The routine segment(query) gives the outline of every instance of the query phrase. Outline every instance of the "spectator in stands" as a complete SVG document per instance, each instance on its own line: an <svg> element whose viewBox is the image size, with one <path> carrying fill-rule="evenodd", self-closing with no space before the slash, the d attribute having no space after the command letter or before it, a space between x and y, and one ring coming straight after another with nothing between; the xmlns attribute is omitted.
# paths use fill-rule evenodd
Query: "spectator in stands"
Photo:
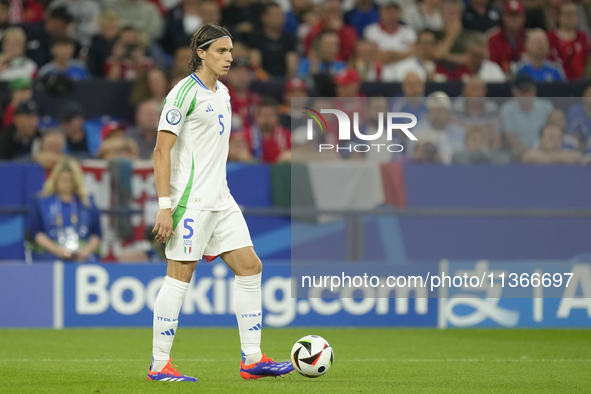
<svg viewBox="0 0 591 394"><path fill-rule="evenodd" d="M435 33L430 30L423 30L418 35L417 41L415 45L415 56L409 57L396 63L393 67L385 68L382 74L381 80L385 82L393 81L400 82L404 80L409 73L413 72L420 76L423 81L432 80L435 71L434 52L436 41Z"/></svg>
<svg viewBox="0 0 591 394"><path fill-rule="evenodd" d="M424 134L433 134L434 137L433 142L436 148L442 163L446 164L450 164L455 153L459 152L465 149L464 143L466 131L451 121L450 111L451 109L451 101L448 95L443 92L438 91L430 94L425 102L428 109L427 116L423 117L413 129L413 132L420 143ZM410 154L414 156L414 152L418 143L410 139L407 145Z"/></svg>
<svg viewBox="0 0 591 394"><path fill-rule="evenodd" d="M560 11L560 6L566 2L565 0L548 0L542 2L538 1L533 3L537 3L535 7L528 6L527 24L526 28L541 28L542 30L549 31L556 29L559 23ZM589 12L588 8L591 4L585 0L576 0L577 8L579 19L579 29L587 31L589 27L586 23L589 19L585 11Z"/></svg>
<svg viewBox="0 0 591 394"><path fill-rule="evenodd" d="M463 28L462 23L463 4L462 0L443 0L441 13L443 25L441 30L436 32L438 41L434 53L433 57L438 60L442 60L451 61L457 63L461 63L465 62L465 57L463 53L465 50L465 44L469 35L468 30Z"/></svg>
<svg viewBox="0 0 591 394"><path fill-rule="evenodd" d="M442 159L437 149L437 135L435 131L431 130L427 130L421 133L421 137L413 151L412 156L412 161L419 163L440 164L442 163Z"/></svg>
<svg viewBox="0 0 591 394"><path fill-rule="evenodd" d="M152 3L141 0L116 0L110 7L117 15L119 20L120 26L132 27L150 40L157 40L162 37L164 26L163 19L157 7Z"/></svg>
<svg viewBox="0 0 591 394"><path fill-rule="evenodd" d="M15 24L28 24L38 22L43 20L45 10L43 5L48 3L46 1L30 0L21 0L17 1L10 1L10 7L8 17L10 23Z"/></svg>
<svg viewBox="0 0 591 394"><path fill-rule="evenodd" d="M548 36L550 47L550 59L561 64L568 80L578 80L582 78L586 65L591 53L591 38L589 34L579 29L578 26L579 20L577 7L575 3L569 1L562 4L559 9L558 25L557 29L549 32Z"/></svg>
<svg viewBox="0 0 591 394"><path fill-rule="evenodd" d="M290 161L291 138L289 130L281 126L279 122L278 106L276 101L267 97L258 104L254 118L255 122L244 131L252 156L261 163L276 163Z"/></svg>
<svg viewBox="0 0 591 394"><path fill-rule="evenodd" d="M172 67L173 71L179 70L183 72L185 76L188 74L188 66L192 59L192 52L190 47L179 47L175 52ZM237 57L234 50L233 55L235 57Z"/></svg>
<svg viewBox="0 0 591 394"><path fill-rule="evenodd" d="M131 139L126 137L124 128L117 122L108 122L101 130L101 138L102 142L96 155L97 159L109 160L118 158L122 158L130 160L135 160L139 158L138 147L136 143Z"/></svg>
<svg viewBox="0 0 591 394"><path fill-rule="evenodd" d="M172 90L180 81L186 77L189 73L187 69L184 69L180 70L176 68L173 68L169 74L169 90Z"/></svg>
<svg viewBox="0 0 591 394"><path fill-rule="evenodd" d="M44 185L41 195L33 201L29 214L27 228L36 245L40 247L38 259L59 259L67 261L84 262L95 262L99 259L97 253L102 235L100 225L100 214L93 201L89 196L83 182L82 172L77 162L72 159L66 159L56 165Z"/></svg>
<svg viewBox="0 0 591 394"><path fill-rule="evenodd" d="M496 63L488 60L488 50L486 37L481 35L476 35L471 40L467 47L466 54L466 73L463 75L476 75L483 79L487 83L501 83L506 81L506 77L500 66Z"/></svg>
<svg viewBox="0 0 591 394"><path fill-rule="evenodd" d="M158 68L154 67L142 72L135 83L131 93L131 103L135 106L149 99L153 99L160 103L164 102L164 100L169 91L169 81L164 71Z"/></svg>
<svg viewBox="0 0 591 394"><path fill-rule="evenodd" d="M298 36L298 31L299 26L303 19L305 13L310 11L311 7L310 0L291 0L291 9L286 13L285 18L285 31L295 36Z"/></svg>
<svg viewBox="0 0 591 394"><path fill-rule="evenodd" d="M455 164L506 164L510 162L511 158L507 152L491 149L489 144L488 131L485 127L474 125L469 127L466 132L465 143L465 150L455 153L452 162Z"/></svg>
<svg viewBox="0 0 591 394"><path fill-rule="evenodd" d="M238 40L248 42L249 36L255 29L255 26L259 24L260 20L259 9L260 4L255 3L250 0L232 0L222 11L222 16L221 25L228 28L235 40Z"/></svg>
<svg viewBox="0 0 591 394"><path fill-rule="evenodd" d="M400 25L399 21L400 17L400 5L397 0L384 0L380 9L380 22L369 25L364 32L364 38L377 44L379 51L378 59L383 64L382 73L390 73L389 69L395 68L398 61L405 59L414 55L413 45L416 40L416 32L411 28L406 26Z"/></svg>
<svg viewBox="0 0 591 394"><path fill-rule="evenodd" d="M56 129L50 129L44 131L41 142L40 151L33 156L33 160L46 170L50 170L59 162L68 157L64 153L66 146L65 137L61 131Z"/></svg>
<svg viewBox="0 0 591 394"><path fill-rule="evenodd" d="M296 52L297 46L297 41L296 37L284 31L284 14L278 4L270 2L266 4L262 10L261 19L262 25L260 30L256 30L250 36L251 59L253 59L254 67L262 67L266 74L272 77L283 78L292 78L295 74L298 63L298 57Z"/></svg>
<svg viewBox="0 0 591 394"><path fill-rule="evenodd" d="M526 164L581 164L582 158L581 151L563 148L563 131L557 126L553 124L548 124L541 128L540 135L539 148L534 150L530 150L524 153L522 162Z"/></svg>
<svg viewBox="0 0 591 394"><path fill-rule="evenodd" d="M50 4L49 8L54 9L58 7L65 7L72 16L74 24L72 33L83 46L88 47L90 44L93 36L98 33L99 29L98 24L98 20L101 13L100 5L96 1L90 0L53 0Z"/></svg>
<svg viewBox="0 0 591 394"><path fill-rule="evenodd" d="M58 74L63 75L73 80L79 80L77 81L88 79L90 76L85 64L81 61L73 58L76 47L73 39L67 36L60 37L56 37L53 42L51 48L51 52L53 56L53 60L39 69L38 77L41 78L48 74Z"/></svg>
<svg viewBox="0 0 591 394"><path fill-rule="evenodd" d="M559 82L565 80L564 71L560 65L547 59L547 55L549 50L549 46L548 39L545 32L539 28L528 31L526 43L526 58L518 64L516 75L527 75L531 77L534 82Z"/></svg>
<svg viewBox="0 0 591 394"><path fill-rule="evenodd" d="M162 106L162 102L159 101L153 100L147 100L139 104L136 111L135 121L135 125L127 129L127 136L138 144L139 151L139 158L143 160L151 160L152 158L157 136L160 113Z"/></svg>
<svg viewBox="0 0 591 394"><path fill-rule="evenodd" d="M1 40L4 34L5 30L11 26L12 25L9 20L10 0L0 0L0 40Z"/></svg>
<svg viewBox="0 0 591 394"><path fill-rule="evenodd" d="M464 84L463 97L456 98L452 105L452 121L465 130L470 126L475 125L487 127L488 135L488 143L492 149L499 149L501 146L501 121L499 113L498 105L494 102L486 98L486 84L480 77L472 77Z"/></svg>
<svg viewBox="0 0 591 394"><path fill-rule="evenodd" d="M98 143L89 137L84 127L85 120L83 107L77 102L67 102L61 106L58 112L58 119L60 127L66 137L68 154L73 157L80 160L89 158L94 156L98 147Z"/></svg>
<svg viewBox="0 0 591 394"><path fill-rule="evenodd" d="M26 26L27 44L27 56L31 59L40 67L52 60L52 56L50 52L51 41L56 37L70 35L70 28L74 19L65 6L61 6L49 10L44 21L37 22ZM76 54L79 53L80 46L77 44Z"/></svg>
<svg viewBox="0 0 591 394"><path fill-rule="evenodd" d="M438 82L449 81L463 80L471 76L477 76L482 79L487 83L496 83L505 82L506 77L503 71L499 65L487 59L488 52L487 47L487 41L485 35L479 34L471 38L466 50L466 63L461 65L459 64L452 64L445 62L437 62L434 79Z"/></svg>
<svg viewBox="0 0 591 394"><path fill-rule="evenodd" d="M554 125L560 128L563 132L563 141L562 148L567 149L580 150L582 147L580 143L578 138L574 135L570 134L566 134L566 116L564 112L560 109L554 109L548 117L547 125ZM539 140L534 146L535 149L539 148Z"/></svg>
<svg viewBox="0 0 591 394"><path fill-rule="evenodd" d="M305 123L305 117L300 109L296 109L295 113L291 110L293 105L292 98L303 98L309 96L306 83L300 79L292 79L287 82L284 88L283 99L284 99L283 103L279 108L280 120L280 124L287 129L293 129L297 125Z"/></svg>
<svg viewBox="0 0 591 394"><path fill-rule="evenodd" d="M320 16L319 12L317 12L315 7L311 7L303 13L302 17L297 29L296 36L298 40L298 54L302 54L306 53L306 40L313 28L320 20Z"/></svg>
<svg viewBox="0 0 591 394"><path fill-rule="evenodd" d="M297 76L300 78L305 78L311 75L322 73L333 76L342 70L346 68L347 64L343 61L338 59L340 44L340 40L338 34L330 31L325 31L317 37L313 47L309 52L307 57L301 58L297 70Z"/></svg>
<svg viewBox="0 0 591 394"><path fill-rule="evenodd" d="M214 0L202 0L199 5L199 14L204 24L213 24L211 23L219 24L221 20L221 12L220 3Z"/></svg>
<svg viewBox="0 0 591 394"><path fill-rule="evenodd" d="M154 63L153 59L146 56L147 44L145 37L140 35L134 28L129 27L121 30L119 37L114 45L112 55L105 64L105 74L108 79L117 80L136 80L141 71L153 67Z"/></svg>
<svg viewBox="0 0 591 394"><path fill-rule="evenodd" d="M564 112L560 109L554 109L548 117L547 124L552 124L558 126L561 130L565 131L566 129L566 116Z"/></svg>
<svg viewBox="0 0 591 394"><path fill-rule="evenodd" d="M340 2L339 0L325 0L321 18L312 28L305 40L305 47L307 55L310 56L311 48L317 38L322 32L333 32L338 35L340 43L340 48L337 59L346 61L352 56L357 35L354 28L345 24L343 20L343 15Z"/></svg>
<svg viewBox="0 0 591 394"><path fill-rule="evenodd" d="M362 39L356 41L354 57L350 60L350 64L360 76L361 80L365 82L373 82L381 80L381 75L382 65L378 61L377 46L375 43Z"/></svg>
<svg viewBox="0 0 591 394"><path fill-rule="evenodd" d="M165 17L164 26L164 34L161 41L162 46L165 51L170 54L174 54L179 47L189 47L193 35L202 24L211 23L219 23L221 18L221 13L220 8L217 2L213 0L183 0L177 5L169 10Z"/></svg>
<svg viewBox="0 0 591 394"><path fill-rule="evenodd" d="M399 130L395 130L392 135L392 139L388 141L388 135L385 129L387 124L386 115L388 111L388 99L384 97L372 97L368 99L367 114L360 130L363 135L375 135L380 128L380 123L379 114L382 113L382 120L381 127L382 133L379 138L370 142L373 144L383 144L381 149L374 149L367 152L364 157L366 160L383 163L395 160L402 160L405 156L405 152L391 152L385 148L387 145L396 144L403 146L406 140L406 136Z"/></svg>
<svg viewBox="0 0 591 394"><path fill-rule="evenodd" d="M484 33L500 24L501 20L502 10L495 2L487 0L469 0L463 15L462 20L463 27L467 29L479 31Z"/></svg>
<svg viewBox="0 0 591 394"><path fill-rule="evenodd" d="M579 142L579 147L586 149L590 149L591 147L591 82L588 82L584 88L582 102L573 106L568 110L566 120L566 127L565 131L567 135L575 136Z"/></svg>
<svg viewBox="0 0 591 394"><path fill-rule="evenodd" d="M441 8L440 6L441 0L419 0L419 2L411 6L404 9L403 15L403 19L407 26L418 32L427 29L438 31L442 30L443 26L443 21L441 13Z"/></svg>
<svg viewBox="0 0 591 394"><path fill-rule="evenodd" d="M8 86L11 93L11 100L5 108L2 120L2 130L3 130L10 126L13 122L16 109L22 102L30 100L32 97L32 80L27 78L16 78L9 82Z"/></svg>
<svg viewBox="0 0 591 394"><path fill-rule="evenodd" d="M248 142L243 132L231 132L229 143L228 160L230 162L253 163L253 158L249 146Z"/></svg>
<svg viewBox="0 0 591 394"><path fill-rule="evenodd" d="M506 74L510 73L514 68L515 64L521 60L524 50L526 35L524 26L525 22L525 9L522 3L517 0L509 0L505 5L502 20L502 25L490 32L488 39L488 46L490 53L490 60L498 64Z"/></svg>
<svg viewBox="0 0 591 394"><path fill-rule="evenodd" d="M40 134L38 130L39 122L39 113L37 104L30 99L19 104L15 111L13 124L6 129L0 136L0 160L28 160L39 151L41 141Z"/></svg>
<svg viewBox="0 0 591 394"><path fill-rule="evenodd" d="M344 23L355 28L358 37L361 37L365 28L370 25L379 21L379 9L373 0L356 0L355 7L344 14Z"/></svg>
<svg viewBox="0 0 591 394"><path fill-rule="evenodd" d="M549 116L554 109L553 105L550 101L536 98L536 87L531 77L524 75L520 75L515 79L513 90L513 94L515 98L508 101L503 104L500 110L505 140L510 150L514 157L519 157L525 150L533 148L540 135L540 131L546 124Z"/></svg>
<svg viewBox="0 0 591 394"><path fill-rule="evenodd" d="M25 34L22 28L18 27L11 27L5 30L2 40L2 51L0 54L0 81L9 81L16 78L27 78L32 79L37 69L35 62L25 56L26 45L27 41Z"/></svg>
<svg viewBox="0 0 591 394"><path fill-rule="evenodd" d="M104 77L104 66L107 60L111 55L113 46L117 38L119 31L119 21L115 12L111 10L107 10L99 17L99 33L93 37L91 43L88 53L87 62L90 73L96 77Z"/></svg>
<svg viewBox="0 0 591 394"><path fill-rule="evenodd" d="M355 70L351 68L347 68L338 73L334 78L334 81L336 85L336 97L364 97L360 92L361 81L359 76Z"/></svg>
<svg viewBox="0 0 591 394"><path fill-rule="evenodd" d="M403 96L394 100L391 111L396 112L405 112L410 113L416 116L419 121L427 111L424 95L425 89L425 84L417 72L412 72L407 75L402 84L402 88Z"/></svg>
<svg viewBox="0 0 591 394"><path fill-rule="evenodd" d="M241 57L235 57L231 67L233 72L228 73L227 80L227 86L230 92L232 111L234 116L232 116L232 131L239 131L253 122L252 118L255 108L261 100L260 96L249 89L252 79L253 81L254 75L249 63L248 59Z"/></svg>

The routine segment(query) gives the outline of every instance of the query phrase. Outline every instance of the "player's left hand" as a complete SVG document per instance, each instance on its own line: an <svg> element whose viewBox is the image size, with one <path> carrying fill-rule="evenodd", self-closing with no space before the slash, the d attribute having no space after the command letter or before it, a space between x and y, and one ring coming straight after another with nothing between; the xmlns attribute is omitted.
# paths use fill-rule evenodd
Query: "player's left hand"
<svg viewBox="0 0 591 394"><path fill-rule="evenodd" d="M156 223L152 232L155 236L155 239L160 242L166 243L172 234L174 234L173 229L173 223L171 209L162 209L158 211L156 219Z"/></svg>

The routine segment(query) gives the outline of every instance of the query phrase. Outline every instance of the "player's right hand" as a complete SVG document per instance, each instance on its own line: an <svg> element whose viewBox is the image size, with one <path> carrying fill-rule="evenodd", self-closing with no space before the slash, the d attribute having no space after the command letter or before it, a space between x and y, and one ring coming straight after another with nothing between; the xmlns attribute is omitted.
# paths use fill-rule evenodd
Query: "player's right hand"
<svg viewBox="0 0 591 394"><path fill-rule="evenodd" d="M166 243L172 234L174 234L173 229L173 221L172 216L171 209L160 209L157 214L155 227L152 231L153 234L155 234L155 239L160 242Z"/></svg>

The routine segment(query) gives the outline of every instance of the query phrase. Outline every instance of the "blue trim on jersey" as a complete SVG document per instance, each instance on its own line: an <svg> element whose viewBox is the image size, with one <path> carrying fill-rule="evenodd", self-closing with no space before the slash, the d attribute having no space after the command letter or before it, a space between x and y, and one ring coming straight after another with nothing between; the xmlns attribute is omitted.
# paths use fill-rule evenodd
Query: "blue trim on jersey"
<svg viewBox="0 0 591 394"><path fill-rule="evenodd" d="M203 83L195 74L191 74L191 78L195 80L200 86L208 90L209 90Z"/></svg>

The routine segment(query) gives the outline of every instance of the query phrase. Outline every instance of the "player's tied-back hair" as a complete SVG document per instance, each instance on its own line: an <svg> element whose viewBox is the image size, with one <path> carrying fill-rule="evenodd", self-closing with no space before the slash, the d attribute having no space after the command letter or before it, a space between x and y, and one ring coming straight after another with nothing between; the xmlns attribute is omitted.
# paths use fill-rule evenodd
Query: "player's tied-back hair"
<svg viewBox="0 0 591 394"><path fill-rule="evenodd" d="M202 59L197 54L197 50L201 49L205 51L217 40L224 37L232 38L232 37L228 30L225 28L216 24L205 24L198 29L193 36L190 46L192 53L192 59L188 66L191 73L196 71L202 66Z"/></svg>

